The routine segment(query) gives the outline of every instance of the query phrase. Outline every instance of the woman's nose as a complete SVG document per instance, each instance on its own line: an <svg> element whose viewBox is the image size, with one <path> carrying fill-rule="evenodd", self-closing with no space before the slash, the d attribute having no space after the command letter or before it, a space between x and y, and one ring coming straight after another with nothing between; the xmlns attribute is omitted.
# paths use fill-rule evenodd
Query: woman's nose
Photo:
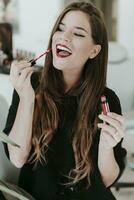
<svg viewBox="0 0 134 200"><path fill-rule="evenodd" d="M71 41L71 34L66 32L64 32L60 35L60 39L64 41L69 42Z"/></svg>

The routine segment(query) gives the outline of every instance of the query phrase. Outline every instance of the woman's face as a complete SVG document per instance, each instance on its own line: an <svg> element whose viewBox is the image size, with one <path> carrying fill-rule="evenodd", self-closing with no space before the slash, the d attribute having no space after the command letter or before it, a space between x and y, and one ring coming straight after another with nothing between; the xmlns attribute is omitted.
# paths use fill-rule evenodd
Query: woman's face
<svg viewBox="0 0 134 200"><path fill-rule="evenodd" d="M97 47L98 46L94 44L91 34L91 28L89 22L89 17L84 12L80 11L69 11L63 18L60 23L58 29L54 34L52 38L52 44L53 62L53 66L58 69L64 71L77 70L81 71L82 70L84 65L89 58L91 58L95 57Z"/></svg>

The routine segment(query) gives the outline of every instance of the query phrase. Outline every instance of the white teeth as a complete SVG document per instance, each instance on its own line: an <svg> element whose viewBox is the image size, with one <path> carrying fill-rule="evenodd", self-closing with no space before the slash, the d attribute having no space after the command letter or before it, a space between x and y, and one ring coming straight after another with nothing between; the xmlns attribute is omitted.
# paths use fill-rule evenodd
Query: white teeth
<svg viewBox="0 0 134 200"><path fill-rule="evenodd" d="M72 53L69 49L60 45L57 45L57 49L62 50L69 51L67 52Z"/></svg>

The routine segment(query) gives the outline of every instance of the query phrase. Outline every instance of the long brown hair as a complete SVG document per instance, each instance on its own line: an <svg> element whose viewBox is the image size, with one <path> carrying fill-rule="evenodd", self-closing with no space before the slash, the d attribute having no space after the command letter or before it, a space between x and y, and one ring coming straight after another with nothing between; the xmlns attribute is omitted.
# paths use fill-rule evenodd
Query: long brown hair
<svg viewBox="0 0 134 200"><path fill-rule="evenodd" d="M75 121L72 131L73 132L72 145L74 153L75 163L75 168L70 171L70 180L71 184L75 183L84 178L88 178L92 170L92 166L91 148L96 131L97 127L97 122L98 118L100 97L104 90L106 83L107 60L108 54L108 46L107 33L104 22L102 14L95 6L90 3L80 2L74 2L66 7L61 14L57 20L52 31L49 42L48 49L51 48L53 34L57 31L59 24L66 13L73 10L77 10L81 11L85 13L89 16L89 22L91 27L92 33L92 37L95 44L101 44L101 51L95 58L87 60L82 75L82 79L81 84L73 87L69 92L79 95L79 101L78 110ZM56 105L56 101L61 98L64 93L64 81L62 76L62 72L53 67L52 58L52 53L49 53L46 57L45 64L40 81L39 87L36 91L36 95L35 108L33 119L33 127L32 144L34 151L31 157L35 163L45 158L45 154L49 147L49 143L52 139L58 127L59 121L59 114L58 109Z"/></svg>

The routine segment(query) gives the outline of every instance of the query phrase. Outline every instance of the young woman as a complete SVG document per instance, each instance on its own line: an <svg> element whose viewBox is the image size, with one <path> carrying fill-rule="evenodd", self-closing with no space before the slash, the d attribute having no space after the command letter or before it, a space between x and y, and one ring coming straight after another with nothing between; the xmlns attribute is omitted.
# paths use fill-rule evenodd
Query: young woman
<svg viewBox="0 0 134 200"><path fill-rule="evenodd" d="M123 126L123 118L119 100L116 94L111 90L106 87L106 77L107 67L108 45L107 34L101 13L96 7L89 3L79 2L75 2L65 8L57 20L53 29L48 48L53 50L47 54L44 68L41 73L33 73L34 69L25 61L12 63L10 77L11 82L14 88L13 98L4 132L21 147L20 149L9 145L5 149L12 163L17 167L21 168L19 180L19 186L31 194L38 200L90 200L88 199L96 200L100 199L107 200L111 200L115 199L109 188L120 176L124 168L124 164L125 150L121 147L122 139L124 135ZM105 95L109 103L110 111L107 115L102 114L101 105L101 95Z"/></svg>

